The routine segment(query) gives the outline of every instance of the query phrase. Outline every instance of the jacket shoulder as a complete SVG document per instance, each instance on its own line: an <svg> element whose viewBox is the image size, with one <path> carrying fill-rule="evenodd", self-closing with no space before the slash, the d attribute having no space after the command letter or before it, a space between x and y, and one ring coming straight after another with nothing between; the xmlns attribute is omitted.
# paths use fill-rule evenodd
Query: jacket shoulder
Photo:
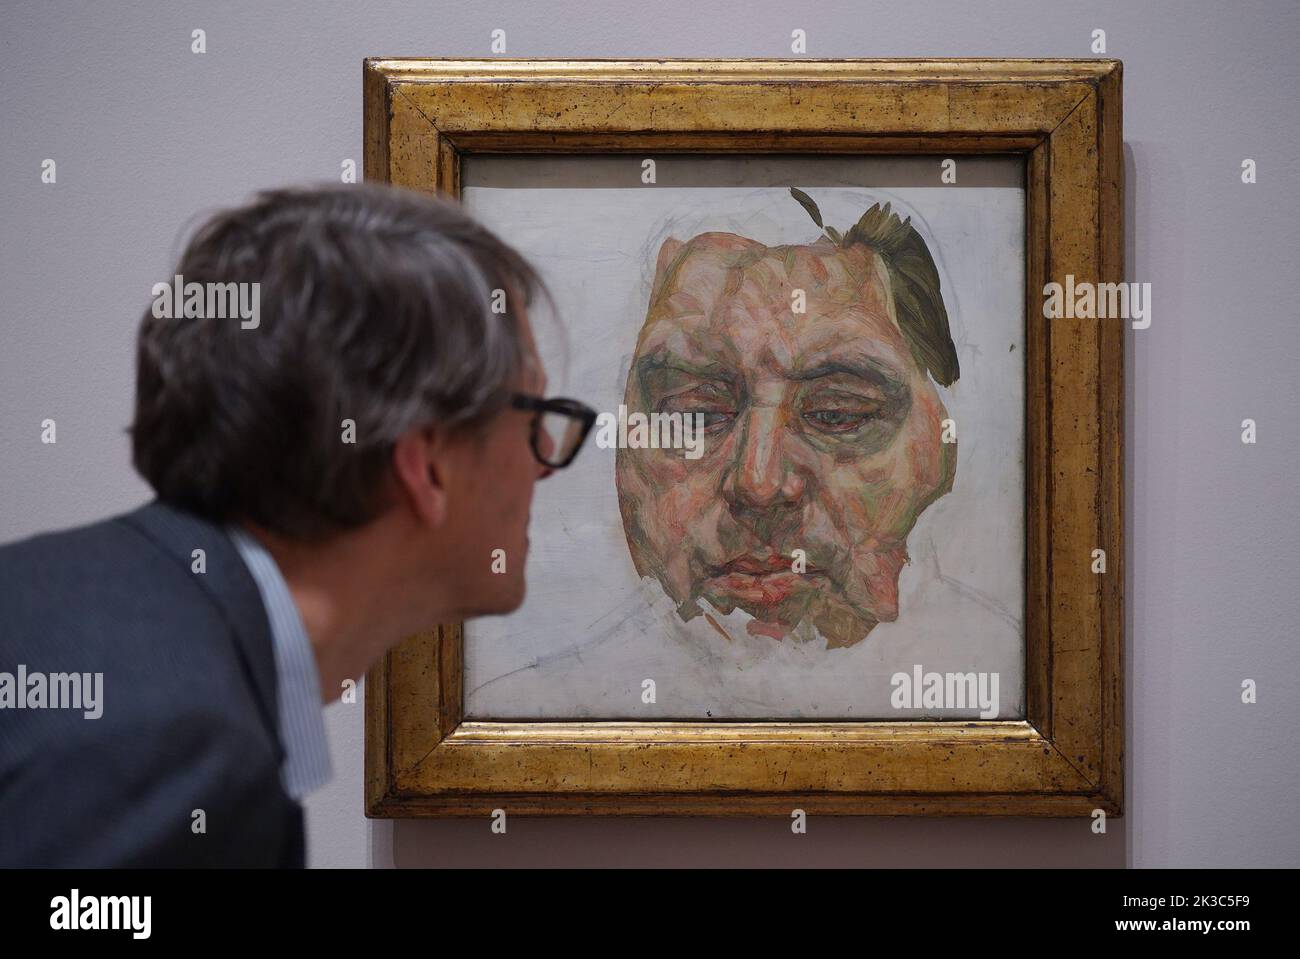
<svg viewBox="0 0 1300 959"><path fill-rule="evenodd" d="M0 841L0 864L96 865L279 864L295 829L290 820L301 813L279 784L279 767L283 754L274 721L274 703L256 692L275 680L263 611L240 557L219 527L196 521L160 525L155 506L83 526L35 536L0 548L0 671L44 675L48 699L57 675L82 694L82 708L6 708L0 735L0 820L16 826ZM262 654L251 664L244 651L255 644ZM193 817L202 815L206 831L196 831ZM215 571L219 587L201 579ZM194 550L202 548L204 564L197 563Z"/></svg>

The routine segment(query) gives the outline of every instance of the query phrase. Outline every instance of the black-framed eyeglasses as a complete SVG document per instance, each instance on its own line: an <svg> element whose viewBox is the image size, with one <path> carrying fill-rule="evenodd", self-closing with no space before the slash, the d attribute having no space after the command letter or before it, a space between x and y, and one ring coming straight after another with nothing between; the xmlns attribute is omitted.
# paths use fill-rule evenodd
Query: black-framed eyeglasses
<svg viewBox="0 0 1300 959"><path fill-rule="evenodd" d="M555 469L567 467L575 458L598 416L596 410L577 400L566 398L554 398L548 399L520 393L512 394L510 404L514 409L534 411L531 432L531 446L536 459L545 466Z"/></svg>

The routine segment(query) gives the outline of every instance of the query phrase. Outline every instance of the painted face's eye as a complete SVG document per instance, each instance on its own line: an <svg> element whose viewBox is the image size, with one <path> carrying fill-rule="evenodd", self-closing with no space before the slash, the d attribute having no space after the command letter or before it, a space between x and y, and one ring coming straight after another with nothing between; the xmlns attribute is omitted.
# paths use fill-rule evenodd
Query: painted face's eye
<svg viewBox="0 0 1300 959"><path fill-rule="evenodd" d="M733 396L727 391L712 384L703 384L662 398L654 407L657 412L669 414L680 414L694 422L697 416L702 418L705 433L718 433L730 428L737 415L737 405Z"/></svg>
<svg viewBox="0 0 1300 959"><path fill-rule="evenodd" d="M804 416L807 421L826 432L846 432L855 430L866 424L871 418L871 414L861 413L853 413L842 410L816 410L805 412Z"/></svg>
<svg viewBox="0 0 1300 959"><path fill-rule="evenodd" d="M706 431L714 430L725 426L731 422L735 416L735 411L698 411L703 417L703 421Z"/></svg>
<svg viewBox="0 0 1300 959"><path fill-rule="evenodd" d="M705 433L720 432L729 427L736 417L736 410L728 404L720 404L715 401L673 397L661 403L657 412L671 414L676 413L692 418L692 423L697 415L702 417Z"/></svg>
<svg viewBox="0 0 1300 959"><path fill-rule="evenodd" d="M829 397L813 397L803 405L802 414L804 421L820 432L833 435L854 433L866 426L879 416L881 408L879 403L865 398L836 395Z"/></svg>

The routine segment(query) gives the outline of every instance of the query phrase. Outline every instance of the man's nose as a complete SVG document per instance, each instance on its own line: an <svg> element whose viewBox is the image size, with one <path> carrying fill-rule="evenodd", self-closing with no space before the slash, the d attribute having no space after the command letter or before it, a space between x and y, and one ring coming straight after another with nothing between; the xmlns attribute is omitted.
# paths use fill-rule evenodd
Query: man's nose
<svg viewBox="0 0 1300 959"><path fill-rule="evenodd" d="M765 509L797 503L803 497L805 482L787 456L784 447L786 413L776 406L750 408L745 414L732 463L723 483L723 494L733 505L753 509Z"/></svg>

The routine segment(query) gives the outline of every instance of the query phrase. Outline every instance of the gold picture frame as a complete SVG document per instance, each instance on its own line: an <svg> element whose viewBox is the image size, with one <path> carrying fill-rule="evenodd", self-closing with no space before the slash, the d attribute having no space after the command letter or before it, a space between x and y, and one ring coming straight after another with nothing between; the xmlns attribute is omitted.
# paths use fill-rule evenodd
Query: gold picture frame
<svg viewBox="0 0 1300 959"><path fill-rule="evenodd" d="M364 63L365 178L459 196L461 157L476 153L763 153L1022 154L1026 164L1026 494L1025 719L1021 721L899 722L532 722L465 722L462 713L462 637L460 624L443 624L402 644L367 674L365 812L372 817L488 815L499 807L515 814L783 815L798 807L811 814L1080 816L1121 813L1123 789L1123 319L1044 318L1043 291L1048 282L1119 282L1123 273L1121 63L1113 60L538 60L370 59ZM1092 572L1098 548L1107 556L1105 573Z"/></svg>

